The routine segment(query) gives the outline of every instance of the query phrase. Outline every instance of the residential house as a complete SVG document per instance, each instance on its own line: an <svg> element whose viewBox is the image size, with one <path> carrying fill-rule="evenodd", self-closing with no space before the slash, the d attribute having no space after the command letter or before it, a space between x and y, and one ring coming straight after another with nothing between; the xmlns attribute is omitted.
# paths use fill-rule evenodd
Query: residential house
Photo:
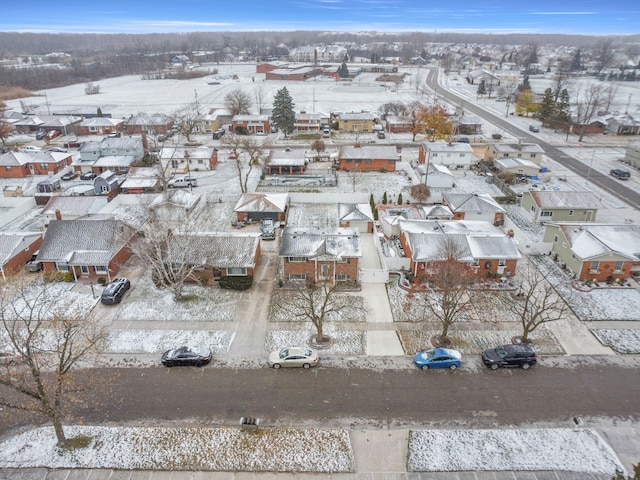
<svg viewBox="0 0 640 480"><path fill-rule="evenodd" d="M294 133L299 134L320 134L322 130L323 125L329 125L329 115L321 113L309 113L302 111L295 114L294 127Z"/></svg>
<svg viewBox="0 0 640 480"><path fill-rule="evenodd" d="M92 117L90 118L86 118L79 123L77 127L76 134L80 136L93 135L104 135L112 133L121 132L124 128L124 120L107 117Z"/></svg>
<svg viewBox="0 0 640 480"><path fill-rule="evenodd" d="M0 273L5 281L7 277L24 271L25 265L40 248L42 241L42 233L38 232L19 232L15 233L5 232L0 232Z"/></svg>
<svg viewBox="0 0 640 480"><path fill-rule="evenodd" d="M541 169L539 165L529 160L520 158L499 158L495 160L495 167L500 171L509 173L520 176L533 177L537 176Z"/></svg>
<svg viewBox="0 0 640 480"><path fill-rule="evenodd" d="M629 224L562 223L547 223L545 227L543 241L552 243L552 250L555 260L560 262L562 268L575 278L584 281L618 281L640 273L640 226Z"/></svg>
<svg viewBox="0 0 640 480"><path fill-rule="evenodd" d="M445 166L450 169L468 169L479 161L473 154L473 150L468 143L457 143L441 141L435 142L422 142L419 147L418 156L418 162L429 164L431 163Z"/></svg>
<svg viewBox="0 0 640 480"><path fill-rule="evenodd" d="M531 190L522 193L521 206L526 211L532 216L534 221L539 222L547 221L548 222L595 222L598 210L602 205L597 197L594 193L586 191L563 191L547 190L541 191Z"/></svg>
<svg viewBox="0 0 640 480"><path fill-rule="evenodd" d="M133 162L139 161L144 157L145 151L145 145L143 136L136 135L127 137L106 138L99 142L84 142L79 149L81 161L74 163L74 169L78 172L82 172L93 171L96 175L108 170L117 173L127 173Z"/></svg>
<svg viewBox="0 0 640 480"><path fill-rule="evenodd" d="M431 188L448 189L453 188L455 179L449 168L443 165L431 163L428 165L424 165L418 164L415 168L416 173L420 176L421 179L424 178L424 183Z"/></svg>
<svg viewBox="0 0 640 480"><path fill-rule="evenodd" d="M172 128L174 123L172 119L165 115L159 115L147 116L143 115L133 116L133 115L126 121L125 128L125 132L130 135L148 134L153 135L165 134Z"/></svg>
<svg viewBox="0 0 640 480"><path fill-rule="evenodd" d="M150 207L153 211L156 217L161 220L176 222L182 222L188 218L200 204L201 197L184 189L173 189L165 192L158 196L150 203Z"/></svg>
<svg viewBox="0 0 640 480"><path fill-rule="evenodd" d="M473 135L482 133L482 120L480 117L473 115L465 115L464 112L460 115L457 115L452 119L454 127L456 133L460 135Z"/></svg>
<svg viewBox="0 0 640 480"><path fill-rule="evenodd" d="M472 85L479 85L484 82L485 85L500 86L500 80L497 76L490 72L484 69L478 69L468 72L466 78L467 82Z"/></svg>
<svg viewBox="0 0 640 480"><path fill-rule="evenodd" d="M24 178L30 175L46 175L59 173L73 162L73 154L66 152L58 152L44 151L32 152L10 151L0 156L0 178Z"/></svg>
<svg viewBox="0 0 640 480"><path fill-rule="evenodd" d="M410 271L416 278L427 280L434 274L434 268L438 262L449 261L443 251L445 242L454 241L461 253L456 260L467 266L469 270L478 280L503 276L507 277L515 275L517 263L520 256L515 239L489 223L484 221L412 220L400 220L400 243L405 256L410 258Z"/></svg>
<svg viewBox="0 0 640 480"><path fill-rule="evenodd" d="M58 131L62 135L68 135L76 132L78 126L82 121L82 117L74 116L53 115L41 117L44 121L44 123L40 125L40 130L44 130L48 132Z"/></svg>
<svg viewBox="0 0 640 480"><path fill-rule="evenodd" d="M269 115L234 115L232 119L232 131L236 133L241 133L254 134L258 132L262 132L266 133L270 132L270 126Z"/></svg>
<svg viewBox="0 0 640 480"><path fill-rule="evenodd" d="M410 117L404 116L388 116L386 119L386 130L390 133L408 133L412 131L413 127L413 123Z"/></svg>
<svg viewBox="0 0 640 480"><path fill-rule="evenodd" d="M345 133L368 133L373 131L373 126L378 118L375 114L368 112L362 112L360 113L340 113L338 116L338 131Z"/></svg>
<svg viewBox="0 0 640 480"><path fill-rule="evenodd" d="M176 174L185 174L191 171L207 171L212 170L216 167L218 160L218 150L214 148L202 146L203 147L165 147L160 150L159 157L163 167L167 173Z"/></svg>
<svg viewBox="0 0 640 480"><path fill-rule="evenodd" d="M50 221L37 257L43 264L44 272L73 272L74 279L85 277L97 279L101 277L109 281L116 276L120 268L131 256L131 252L128 246L135 234L135 230L120 221L110 220L54 220Z"/></svg>
<svg viewBox="0 0 640 480"><path fill-rule="evenodd" d="M340 147L338 158L339 169L345 171L357 171L361 172L370 171L395 171L396 167L396 162L399 161L399 155L395 146L391 145L366 145L362 146L344 146Z"/></svg>
<svg viewBox="0 0 640 480"><path fill-rule="evenodd" d="M261 252L259 234L217 233L199 233L195 234L180 234L172 235L167 243L167 259L176 263L185 263L190 266L195 266L192 276L189 280L200 282L210 282L227 277L244 277L253 278L258 264Z"/></svg>
<svg viewBox="0 0 640 480"><path fill-rule="evenodd" d="M307 165L307 161L302 150L292 149L287 149L281 150L270 150L268 159L265 161L264 170L265 174L270 175L282 175L303 174Z"/></svg>
<svg viewBox="0 0 640 480"><path fill-rule="evenodd" d="M625 115L619 115L608 117L604 120L606 127L606 132L618 135L636 135L640 134L640 115L623 114Z"/></svg>
<svg viewBox="0 0 640 480"><path fill-rule="evenodd" d="M448 207L453 214L453 220L483 221L497 226L504 225L505 209L498 204L489 194L466 194L442 193L442 204Z"/></svg>
<svg viewBox="0 0 640 480"><path fill-rule="evenodd" d="M55 220L72 220L97 213L107 204L107 199L102 197L90 196L52 196L43 208L42 214L48 221Z"/></svg>
<svg viewBox="0 0 640 480"><path fill-rule="evenodd" d="M338 205L339 215L338 213L340 227L347 228L353 228L362 233L373 233L374 229L374 216L369 203L339 203Z"/></svg>
<svg viewBox="0 0 640 480"><path fill-rule="evenodd" d="M205 115L198 115L195 124L194 133L204 133L211 134L220 128L221 128L222 124L220 116L216 114L207 114Z"/></svg>
<svg viewBox="0 0 640 480"><path fill-rule="evenodd" d="M247 222L256 221L260 221L264 219L270 219L276 222L281 222L285 221L290 196L286 193L243 193L235 206L234 211L236 214L237 221Z"/></svg>
<svg viewBox="0 0 640 480"><path fill-rule="evenodd" d="M544 151L539 145L519 142L515 144L499 143L489 144L485 152L484 160L490 162L502 158L519 158L528 160L538 165L541 165Z"/></svg>
<svg viewBox="0 0 640 480"><path fill-rule="evenodd" d="M43 180L37 183L36 189L38 193L52 193L60 189L61 187L59 178L52 177L48 177Z"/></svg>
<svg viewBox="0 0 640 480"><path fill-rule="evenodd" d="M279 253L283 281L294 281L319 282L328 281L333 283L349 281L353 282L358 280L359 262L362 255L362 248L359 234L356 228L339 228L331 232L327 232L314 228L286 227L283 231Z"/></svg>

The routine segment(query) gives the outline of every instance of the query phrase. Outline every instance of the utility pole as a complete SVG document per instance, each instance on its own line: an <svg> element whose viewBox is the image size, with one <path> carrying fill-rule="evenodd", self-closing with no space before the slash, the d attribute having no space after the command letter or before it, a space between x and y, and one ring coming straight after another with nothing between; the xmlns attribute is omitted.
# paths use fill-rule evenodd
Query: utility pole
<svg viewBox="0 0 640 480"><path fill-rule="evenodd" d="M199 115L199 111L198 98L197 90L194 89L195 98L195 102L196 110L197 115Z"/></svg>

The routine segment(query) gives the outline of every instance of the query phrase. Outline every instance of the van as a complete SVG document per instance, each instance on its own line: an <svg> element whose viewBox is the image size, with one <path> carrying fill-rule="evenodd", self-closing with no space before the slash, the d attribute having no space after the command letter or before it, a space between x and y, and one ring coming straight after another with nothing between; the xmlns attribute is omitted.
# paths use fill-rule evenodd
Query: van
<svg viewBox="0 0 640 480"><path fill-rule="evenodd" d="M197 181L195 178L187 177L178 177L170 180L166 185L170 188L176 188L197 187Z"/></svg>
<svg viewBox="0 0 640 480"><path fill-rule="evenodd" d="M329 138L330 136L330 132L329 128L324 128L323 131L323 137L325 138Z"/></svg>
<svg viewBox="0 0 640 480"><path fill-rule="evenodd" d="M628 180L630 177L630 172L626 170L618 169L612 169L609 174L616 178L622 180Z"/></svg>

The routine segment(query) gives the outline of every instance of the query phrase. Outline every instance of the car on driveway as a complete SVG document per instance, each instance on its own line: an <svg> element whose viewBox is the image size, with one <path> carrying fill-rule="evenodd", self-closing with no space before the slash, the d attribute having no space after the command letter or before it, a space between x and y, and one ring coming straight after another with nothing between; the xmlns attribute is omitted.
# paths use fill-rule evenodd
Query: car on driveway
<svg viewBox="0 0 640 480"><path fill-rule="evenodd" d="M454 370L461 366L462 366L462 357L461 353L453 349L441 348L436 348L421 352L416 353L414 357L414 364L419 368L425 370L439 368L447 368Z"/></svg>
<svg viewBox="0 0 640 480"><path fill-rule="evenodd" d="M124 295L130 288L130 281L126 278L117 278L107 285L103 291L101 297L101 303L106 304L113 304L120 303Z"/></svg>
<svg viewBox="0 0 640 480"><path fill-rule="evenodd" d="M531 365L537 364L537 356L533 347L529 344L509 344L482 351L482 360L486 366L494 370L503 367L520 367L527 370Z"/></svg>
<svg viewBox="0 0 640 480"><path fill-rule="evenodd" d="M284 367L302 367L306 369L318 365L319 360L317 351L313 349L305 347L288 347L271 353L268 358L268 366L277 369Z"/></svg>
<svg viewBox="0 0 640 480"><path fill-rule="evenodd" d="M97 175L93 172L88 172L81 174L80 177L81 180L91 180L95 179Z"/></svg>
<svg viewBox="0 0 640 480"><path fill-rule="evenodd" d="M254 134L257 136L266 136L266 133L263 131L258 131Z"/></svg>
<svg viewBox="0 0 640 480"><path fill-rule="evenodd" d="M78 174L75 172L68 172L61 176L61 180L66 181L72 180L78 177Z"/></svg>
<svg viewBox="0 0 640 480"><path fill-rule="evenodd" d="M26 145L28 146L21 147L20 150L26 152L38 152L42 151L42 148L36 146L30 145Z"/></svg>
<svg viewBox="0 0 640 480"><path fill-rule="evenodd" d="M212 358L212 352L209 348L203 347L184 346L173 349L164 352L161 358L161 363L165 366L169 367L178 366L202 366L208 364Z"/></svg>

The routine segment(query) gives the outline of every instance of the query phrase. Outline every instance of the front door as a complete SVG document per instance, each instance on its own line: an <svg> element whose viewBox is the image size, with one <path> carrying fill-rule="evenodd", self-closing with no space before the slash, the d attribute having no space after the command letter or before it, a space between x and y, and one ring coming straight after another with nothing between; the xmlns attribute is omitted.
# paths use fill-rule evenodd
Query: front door
<svg viewBox="0 0 640 480"><path fill-rule="evenodd" d="M330 275L330 265L326 264L322 264L321 267L320 280L328 280Z"/></svg>

